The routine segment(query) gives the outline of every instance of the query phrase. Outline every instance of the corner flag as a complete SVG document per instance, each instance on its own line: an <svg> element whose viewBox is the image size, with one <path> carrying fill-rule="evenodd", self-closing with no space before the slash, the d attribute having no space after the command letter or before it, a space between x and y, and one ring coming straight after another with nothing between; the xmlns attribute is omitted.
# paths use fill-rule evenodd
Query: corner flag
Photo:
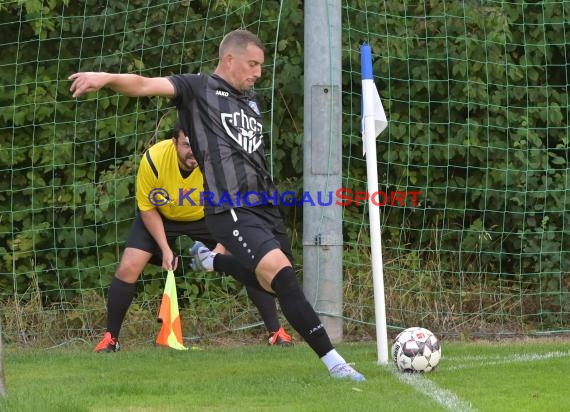
<svg viewBox="0 0 570 412"><path fill-rule="evenodd" d="M361 47L362 96L362 128L364 144L364 154L366 154L367 144L366 139L374 140L387 126L388 123L381 100L373 79L371 49L369 45L363 44ZM370 118L374 120L366 123L365 118Z"/></svg>
<svg viewBox="0 0 570 412"><path fill-rule="evenodd" d="M165 287L157 320L162 323L161 329L155 343L165 346L180 350L188 350L183 344L181 327L181 323L178 306L176 287L173 270L168 271Z"/></svg>
<svg viewBox="0 0 570 412"><path fill-rule="evenodd" d="M367 187L368 193L378 192L378 176L376 150L376 138L387 126L387 119L377 90L373 81L371 47L364 43L361 47L362 93L363 100L362 105L362 113L364 153L366 157L367 175ZM372 267L375 309L378 364L388 364L388 349L384 283L379 206L370 202L368 205L370 226Z"/></svg>

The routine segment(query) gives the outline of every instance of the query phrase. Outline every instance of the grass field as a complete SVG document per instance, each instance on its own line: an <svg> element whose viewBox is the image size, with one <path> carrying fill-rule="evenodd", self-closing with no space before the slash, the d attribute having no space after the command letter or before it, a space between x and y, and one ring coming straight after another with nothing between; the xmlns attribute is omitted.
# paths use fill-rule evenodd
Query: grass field
<svg viewBox="0 0 570 412"><path fill-rule="evenodd" d="M443 342L443 358L437 370L425 375L400 374L392 365L385 367L377 365L376 345L370 343L342 344L338 346L340 352L368 378L362 383L329 379L326 368L303 342L292 348L276 348L258 344L235 347L203 347L197 350L181 351L147 345L125 346L119 354L93 354L91 345L83 344L46 350L6 348L5 363L7 398L0 401L0 410L5 411L328 411L501 411L569 411L570 340L558 339L546 342L533 340L496 343L473 343Z"/></svg>

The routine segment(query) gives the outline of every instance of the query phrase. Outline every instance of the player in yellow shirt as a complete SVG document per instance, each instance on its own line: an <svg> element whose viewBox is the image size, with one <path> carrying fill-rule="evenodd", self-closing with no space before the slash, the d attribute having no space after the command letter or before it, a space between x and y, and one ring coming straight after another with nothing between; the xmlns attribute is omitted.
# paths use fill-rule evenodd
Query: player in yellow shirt
<svg viewBox="0 0 570 412"><path fill-rule="evenodd" d="M126 314L135 294L136 282L147 263L160 265L166 270L175 270L178 263L177 258L171 248L179 236L186 235L196 242L200 242L223 253L224 249L221 245L217 245L207 228L204 217L204 209L201 204L200 197L203 192L203 177L192 152L188 138L182 130L179 122L176 121L171 139L159 142L147 150L141 160L136 179L136 196L139 212L134 221L120 262L108 291L107 312L107 329L103 338L95 348L94 352L117 352L120 348L119 333ZM274 296L257 288L246 286L248 295L258 310L270 335L269 343L284 346L292 345L291 338L280 325Z"/></svg>

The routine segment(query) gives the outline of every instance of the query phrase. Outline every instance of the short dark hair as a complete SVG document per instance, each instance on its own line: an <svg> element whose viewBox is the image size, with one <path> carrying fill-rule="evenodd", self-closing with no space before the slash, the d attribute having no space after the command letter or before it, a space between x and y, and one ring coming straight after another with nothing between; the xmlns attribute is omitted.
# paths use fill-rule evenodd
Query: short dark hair
<svg viewBox="0 0 570 412"><path fill-rule="evenodd" d="M219 48L219 58L222 59L223 55L227 53L230 49L234 48L238 48L245 49L248 44L253 44L258 47L265 52L265 48L258 36L247 30L238 29L230 32L226 34L220 43Z"/></svg>
<svg viewBox="0 0 570 412"><path fill-rule="evenodd" d="M185 135L186 133L183 131L182 126L182 125L179 118L177 118L173 126L172 133L172 137L174 137L177 141L180 132L182 131Z"/></svg>

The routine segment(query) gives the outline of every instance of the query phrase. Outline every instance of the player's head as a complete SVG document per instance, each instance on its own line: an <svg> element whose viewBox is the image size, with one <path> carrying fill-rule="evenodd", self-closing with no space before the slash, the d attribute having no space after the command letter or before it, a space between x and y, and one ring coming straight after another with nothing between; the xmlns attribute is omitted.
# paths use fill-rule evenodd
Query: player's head
<svg viewBox="0 0 570 412"><path fill-rule="evenodd" d="M177 119L173 127L172 135L172 139L175 146L178 158L178 164L181 169L187 171L191 171L197 167L197 162L193 154L190 144L189 139L187 135L182 128L180 121Z"/></svg>
<svg viewBox="0 0 570 412"><path fill-rule="evenodd" d="M265 49L260 39L254 34L246 30L234 30L226 35L222 40L219 47L219 61L216 73L223 78L239 91L245 91L251 88L261 75L261 71L264 60Z"/></svg>

